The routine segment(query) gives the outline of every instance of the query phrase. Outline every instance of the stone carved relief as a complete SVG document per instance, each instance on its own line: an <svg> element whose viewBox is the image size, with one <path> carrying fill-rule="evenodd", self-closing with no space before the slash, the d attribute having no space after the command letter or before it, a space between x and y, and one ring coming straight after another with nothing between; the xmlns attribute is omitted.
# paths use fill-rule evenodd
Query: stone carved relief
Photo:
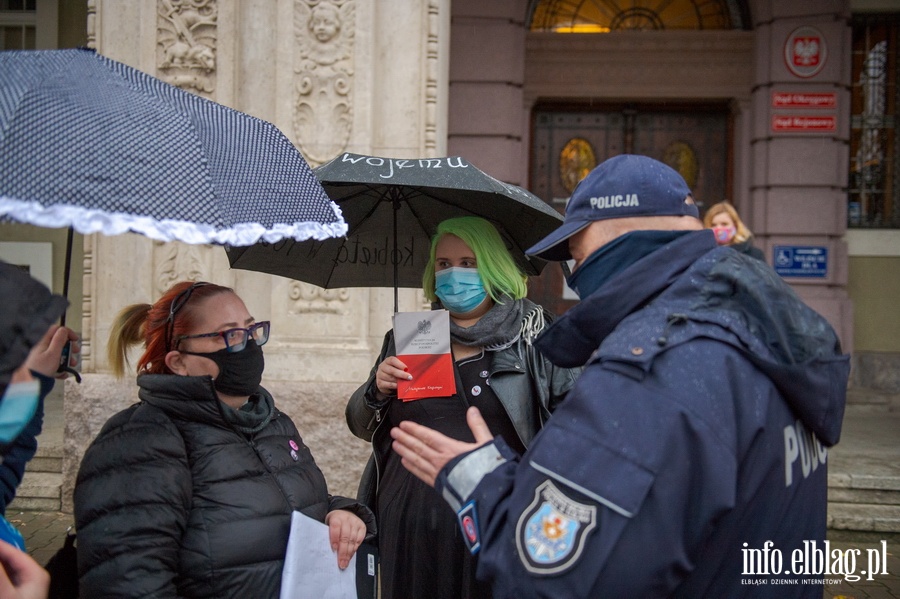
<svg viewBox="0 0 900 599"><path fill-rule="evenodd" d="M439 59L440 7L440 0L430 0L428 8L425 75L425 116L424 131L425 135L424 144L426 156L436 156L438 147L437 115L438 111L438 90L440 66Z"/></svg>
<svg viewBox="0 0 900 599"><path fill-rule="evenodd" d="M355 8L353 0L297 0L294 5L294 32L296 40L296 52L294 61L293 102L293 133L298 147L311 162L322 163L344 151L350 138L352 123L352 109L351 92L354 74L351 58L353 49Z"/></svg>
<svg viewBox="0 0 900 599"><path fill-rule="evenodd" d="M217 25L218 8L215 0L159 0L157 6L157 64L160 78L172 85L210 97L215 88Z"/></svg>
<svg viewBox="0 0 900 599"><path fill-rule="evenodd" d="M97 5L96 0L87 0L86 34L87 34L86 47L93 49L97 48Z"/></svg>
<svg viewBox="0 0 900 599"><path fill-rule="evenodd" d="M349 289L325 289L298 281L291 281L288 292L290 300L293 302L288 311L291 314L321 313L326 314L348 314L346 303L350 297Z"/></svg>
<svg viewBox="0 0 900 599"><path fill-rule="evenodd" d="M154 253L156 257L157 266L155 270L156 288L156 296L159 297L175 283L186 280L196 281L209 279L204 274L207 270L201 253L200 246L177 244L154 241Z"/></svg>
<svg viewBox="0 0 900 599"><path fill-rule="evenodd" d="M81 336L81 372L94 372L97 366L94 361L92 348L95 326L95 322L93 305L97 281L94 275L94 258L96 251L96 234L84 236L83 245L83 278L82 307Z"/></svg>

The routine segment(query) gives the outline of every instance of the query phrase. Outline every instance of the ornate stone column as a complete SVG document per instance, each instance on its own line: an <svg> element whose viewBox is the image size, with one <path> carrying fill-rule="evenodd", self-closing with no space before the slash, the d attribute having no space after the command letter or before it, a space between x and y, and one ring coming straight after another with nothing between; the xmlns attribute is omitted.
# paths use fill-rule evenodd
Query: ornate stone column
<svg viewBox="0 0 900 599"><path fill-rule="evenodd" d="M400 157L445 155L449 1L445 0L151 0L88 0L88 43L102 54L142 70L179 87L277 124L314 167L344 151ZM70 510L74 479L83 452L108 417L137 399L133 377L118 381L111 376L105 356L110 325L117 311L128 304L153 301L176 280L207 280L234 287L256 318L272 320L272 337L265 349L267 365L264 384L276 389L276 404L295 420L336 493L354 495L356 481L368 455L368 444L351 437L342 415L349 393L366 379L391 321L391 290L347 289L327 290L284 278L230 269L222 248L155 242L137 235L95 236L85 238L84 317L84 384L66 386L66 451L64 459L63 508ZM419 309L422 292L403 290L400 310Z"/></svg>

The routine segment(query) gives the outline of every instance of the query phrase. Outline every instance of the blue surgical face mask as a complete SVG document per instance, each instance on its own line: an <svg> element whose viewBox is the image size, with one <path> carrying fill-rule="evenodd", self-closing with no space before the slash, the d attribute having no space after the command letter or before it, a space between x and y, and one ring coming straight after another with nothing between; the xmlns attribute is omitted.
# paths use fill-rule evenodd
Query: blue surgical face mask
<svg viewBox="0 0 900 599"><path fill-rule="evenodd" d="M15 440L33 418L37 409L40 397L40 382L35 379L27 382L13 383L8 385L0 402L0 444L8 444Z"/></svg>
<svg viewBox="0 0 900 599"><path fill-rule="evenodd" d="M486 298L486 292L477 269L473 268L453 267L435 272L435 293L445 308L456 314L465 314L479 306Z"/></svg>

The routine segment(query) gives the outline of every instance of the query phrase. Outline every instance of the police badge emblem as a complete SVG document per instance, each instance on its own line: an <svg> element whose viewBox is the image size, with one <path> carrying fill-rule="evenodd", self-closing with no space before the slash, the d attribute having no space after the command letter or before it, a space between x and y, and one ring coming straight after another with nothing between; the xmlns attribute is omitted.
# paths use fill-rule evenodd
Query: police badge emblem
<svg viewBox="0 0 900 599"><path fill-rule="evenodd" d="M597 507L593 505L583 504L570 499L549 480L536 487L534 500L522 514L517 522L516 535L517 549L521 561L528 571L538 574L553 574L561 572L573 565L581 555L588 535L597 526Z"/></svg>

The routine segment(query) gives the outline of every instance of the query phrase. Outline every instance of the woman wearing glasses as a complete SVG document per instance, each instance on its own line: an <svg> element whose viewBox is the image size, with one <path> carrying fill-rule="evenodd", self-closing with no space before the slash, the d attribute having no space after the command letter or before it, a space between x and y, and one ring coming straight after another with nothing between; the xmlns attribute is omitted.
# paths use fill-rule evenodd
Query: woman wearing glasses
<svg viewBox="0 0 900 599"><path fill-rule="evenodd" d="M81 597L278 597L292 511L297 510L328 525L338 564L343 569L365 536L375 532L371 512L353 500L329 495L323 476L290 418L276 409L271 396L260 384L264 366L262 348L269 336L269 322L256 322L233 290L206 282L177 284L153 305L130 305L120 313L110 334L109 358L117 375L123 375L129 345L143 342L144 352L137 364L140 402L112 417L86 452L77 478L74 496Z"/></svg>

